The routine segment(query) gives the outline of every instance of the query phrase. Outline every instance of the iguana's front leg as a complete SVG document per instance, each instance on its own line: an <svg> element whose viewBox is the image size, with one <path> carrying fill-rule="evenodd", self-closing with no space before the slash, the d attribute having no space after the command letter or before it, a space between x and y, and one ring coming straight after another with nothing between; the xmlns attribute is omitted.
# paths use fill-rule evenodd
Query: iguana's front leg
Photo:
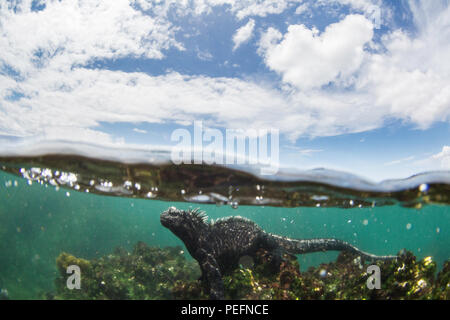
<svg viewBox="0 0 450 320"><path fill-rule="evenodd" d="M209 290L210 299L216 300L220 300L224 299L224 287L221 273L217 262L213 255L209 253L203 249L198 249L196 256L201 268L202 272L202 280L207 282L206 283Z"/></svg>

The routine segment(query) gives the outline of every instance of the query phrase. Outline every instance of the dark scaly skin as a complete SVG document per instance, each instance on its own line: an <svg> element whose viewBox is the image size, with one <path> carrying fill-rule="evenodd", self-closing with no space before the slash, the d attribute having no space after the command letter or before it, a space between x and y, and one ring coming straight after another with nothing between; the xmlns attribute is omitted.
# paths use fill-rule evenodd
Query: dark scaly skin
<svg viewBox="0 0 450 320"><path fill-rule="evenodd" d="M264 249L271 253L273 262L279 266L282 260L282 253L295 254L301 254L322 251L337 251L346 250L357 254L368 261L395 259L397 256L376 256L362 251L346 242L335 239L321 239L299 240L274 235L266 232L253 222L241 217L231 217L208 223L205 213L198 210L180 210L172 207L162 213L160 218L162 225L170 230L183 241L192 257L198 261L202 272L202 279L208 288L211 299L224 299L224 288L221 276L237 268L241 257L248 256L255 258L258 249Z"/></svg>

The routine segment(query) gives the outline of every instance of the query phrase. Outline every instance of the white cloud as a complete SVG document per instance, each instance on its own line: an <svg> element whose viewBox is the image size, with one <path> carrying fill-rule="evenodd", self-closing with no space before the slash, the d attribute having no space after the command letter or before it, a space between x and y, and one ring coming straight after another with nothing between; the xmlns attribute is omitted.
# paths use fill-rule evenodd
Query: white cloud
<svg viewBox="0 0 450 320"><path fill-rule="evenodd" d="M416 37L399 30L395 30L383 37L382 41L385 51L377 53L372 53L365 50L365 45L372 45L372 23L361 15L350 15L338 23L331 25L320 35L317 30L309 29L302 25L290 26L284 35L271 27L261 36L259 53L263 56L268 67L280 74L283 81L302 91L309 99L303 99L303 116L310 114L319 114L325 117L312 128L300 128L291 132L293 138L307 131L315 135L328 135L362 131L382 126L385 119L400 119L407 123L415 124L419 129L426 129L437 121L450 121L450 62L446 57L450 56L450 7L442 1L433 6L426 2L414 1L412 7L418 31ZM320 88L330 82L334 84L334 90ZM312 106L322 99L323 105L316 105L315 111L305 106ZM341 102L332 100L332 96L339 96ZM349 123L348 116L360 125ZM322 127L323 123L329 123L328 127ZM346 90L351 85L352 91Z"/></svg>
<svg viewBox="0 0 450 320"><path fill-rule="evenodd" d="M8 3L2 2L0 6L0 46L2 50L0 63L8 66L21 73L26 73L37 68L47 67L60 68L69 68L74 65L86 63L93 59L108 59L129 56L139 56L155 59L163 58L162 50L172 47L182 49L181 45L173 39L174 32L173 28L167 20L158 17L153 18L132 8L128 0L102 1L103 0L53 1L41 1L46 7L40 11L31 11L31 1L23 1L17 10L8 7Z"/></svg>
<svg viewBox="0 0 450 320"><path fill-rule="evenodd" d="M254 16L265 17L271 14L279 14L283 12L287 9L293 6L298 6L297 9L299 8L298 4L301 4L302 9L298 10L305 10L310 7L320 5L324 6L334 4L348 6L352 9L367 13L370 16L375 8L379 8L380 0L314 0L310 1L306 0L257 0L259 1L251 0L215 0L205 1L201 0L200 3L208 2L212 5L227 4L231 6L231 11L235 13L238 19L243 19L250 16Z"/></svg>
<svg viewBox="0 0 450 320"><path fill-rule="evenodd" d="M296 8L295 14L296 14L300 15L304 13L308 10L309 6L306 4L304 3L300 5Z"/></svg>
<svg viewBox="0 0 450 320"><path fill-rule="evenodd" d="M236 32L233 37L234 47L233 46L233 51L235 50L243 44L249 41L252 36L253 36L253 32L255 25L255 21L252 19L250 19L247 24L239 28Z"/></svg>
<svg viewBox="0 0 450 320"><path fill-rule="evenodd" d="M72 125L67 126L52 126L44 127L42 131L39 135L35 135L35 138L39 139L43 141L53 141L57 140L62 141L68 141L86 143L93 143L104 146L109 145L125 145L123 138L115 139L110 136L110 135L100 131L87 128L83 127L75 127Z"/></svg>
<svg viewBox="0 0 450 320"><path fill-rule="evenodd" d="M93 131L102 122L158 123L169 121L184 123L198 119L204 119L205 124L214 127L221 126L232 129L245 128L279 128L293 140L301 135L322 136L338 134L345 130L349 132L363 131L374 127L373 120L368 115L368 110L363 107L355 107L355 103L361 103L361 98L344 95L325 96L319 92L307 94L288 95L267 85L232 78L213 78L201 76L185 76L175 73L155 77L142 73L130 73L93 69L75 68L66 72L44 69L22 82L16 84L16 89L24 95L19 101L1 100L0 123L0 134L10 134L24 137L49 135L48 128L73 127L76 133L82 127ZM358 120L359 117L371 120ZM64 136L70 138L70 132ZM54 133L51 137L59 137Z"/></svg>
<svg viewBox="0 0 450 320"><path fill-rule="evenodd" d="M323 152L323 150L321 149L302 149L304 150L299 150L299 153L306 156L309 156L314 153Z"/></svg>
<svg viewBox="0 0 450 320"><path fill-rule="evenodd" d="M316 29L309 29L303 25L291 25L284 36L272 29L262 37L260 51L264 56L267 66L281 75L284 81L304 90L322 86L340 80L345 80L360 68L365 55L364 47L373 37L373 24L361 15L348 15L345 19L328 27L321 35Z"/></svg>
<svg viewBox="0 0 450 320"><path fill-rule="evenodd" d="M194 0L190 1L184 0L164 0L160 1L148 0L134 0L134 2L138 4L144 9L149 11L156 12L160 15L166 15L171 9L176 11L178 15L198 15L211 13L213 8L216 7L223 6L232 13L240 20L250 16L256 16L265 17L270 14L279 14L286 10L292 3L301 3L303 0L228 0Z"/></svg>
<svg viewBox="0 0 450 320"><path fill-rule="evenodd" d="M288 149L292 149L299 153L299 154L303 156L308 156L309 158L312 154L316 153L319 153L325 151L322 149L303 149L299 147L293 146L289 146L291 147L285 147Z"/></svg>
<svg viewBox="0 0 450 320"><path fill-rule="evenodd" d="M433 5L425 1L420 2L411 1L418 32L417 36L413 37L399 29L384 37L383 42L387 52L371 55L369 61L361 71L357 90L368 90L373 97L375 106L386 110L386 115L404 120L416 124L419 128L426 129L435 121L450 121L450 62L448 58L450 54L450 7L444 6L442 1L433 2Z"/></svg>
<svg viewBox="0 0 450 320"><path fill-rule="evenodd" d="M323 2L328 3L333 2L338 3L342 5L347 5L355 9L363 10L364 11L368 11L373 10L371 9L380 5L380 1L378 0L319 0L319 2Z"/></svg>
<svg viewBox="0 0 450 320"><path fill-rule="evenodd" d="M450 170L450 146L443 146L441 152L431 155L426 158L417 160L413 162L416 172L418 167L422 171L446 170Z"/></svg>
<svg viewBox="0 0 450 320"><path fill-rule="evenodd" d="M199 49L197 49L197 56L200 60L207 61L211 61L213 58L212 54L208 51L203 51Z"/></svg>
<svg viewBox="0 0 450 320"><path fill-rule="evenodd" d="M370 15L374 7L379 7L381 0L190 0L163 0L159 1L149 0L132 0L145 10L154 12L161 16L166 16L170 10L175 10L176 14L181 16L190 15L195 15L208 14L212 12L213 8L222 6L235 15L237 19L242 20L249 17L266 17L269 15L281 14L289 8L300 4L305 9L316 6L339 5L344 6L348 6L352 9L361 12L365 12Z"/></svg>
<svg viewBox="0 0 450 320"><path fill-rule="evenodd" d="M263 33L260 41L261 51L269 67L278 72L290 86L262 82L246 79L183 75L175 72L159 76L153 76L138 72L132 73L86 68L84 64L97 59L112 59L127 56L160 59L167 48L183 48L174 38L176 29L166 18L166 7L154 8L159 2L145 2L155 13L148 16L131 6L129 1L84 1L47 1L47 8L38 12L30 12L27 6L15 12L0 2L0 64L12 67L21 72L21 79L0 74L0 134L26 137L35 136L107 143L121 143L98 129L100 122L159 123L169 121L185 124L197 119L203 119L206 125L213 127L222 126L229 128L279 128L289 139L294 140L301 136L327 136L366 131L381 127L386 118L395 118L412 122L423 128L436 121L449 119L450 64L445 57L450 57L449 10L442 7L438 12L420 6L414 9L419 31L416 37L401 31L392 32L382 40L387 52L371 53L363 49L372 37L372 23L363 15L351 15L330 26L321 34L302 25L290 26L285 35L271 27ZM228 3L231 11L237 14L249 2L219 1L200 1L207 6ZM262 15L268 11L252 9L243 12ZM335 82L333 90L321 88L329 82ZM9 98L14 91L23 96L15 100ZM421 10L432 12L420 15Z"/></svg>
<svg viewBox="0 0 450 320"><path fill-rule="evenodd" d="M58 127L65 123L76 128L90 128L98 126L100 121L111 122L148 122L152 123L166 121L191 121L199 117L211 117L215 124L225 125L231 128L241 128L248 127L248 119L258 114L261 109L267 110L267 114L275 113L276 106L288 104L285 98L273 89L242 80L226 78L213 78L198 76L185 76L175 73L154 77L141 73L128 73L115 71L75 68L69 71L61 72L45 69L17 85L16 89L26 96L17 101L2 100L2 112L0 112L0 133L9 132L18 136L42 135L44 127ZM265 117L255 117L254 128L270 124Z"/></svg>
<svg viewBox="0 0 450 320"><path fill-rule="evenodd" d="M248 0L239 0L234 3L232 9L236 12L236 16L240 19L250 16L259 16L264 17L270 14L277 14L281 13L287 9L289 3L296 2L301 2L297 0L264 0L260 1Z"/></svg>
<svg viewBox="0 0 450 320"><path fill-rule="evenodd" d="M322 152L325 150L321 149L311 149L303 148L299 146L293 145L286 145L282 147L289 150L293 150L296 152L300 153L300 154L308 156L314 153Z"/></svg>
<svg viewBox="0 0 450 320"><path fill-rule="evenodd" d="M391 161L383 164L386 166L391 166L406 163L404 162L409 162L415 159L414 155L409 157L400 159Z"/></svg>
<svg viewBox="0 0 450 320"><path fill-rule="evenodd" d="M450 146L444 146L441 152L437 154L432 156L431 159L438 162L441 169L446 170L450 170Z"/></svg>
<svg viewBox="0 0 450 320"><path fill-rule="evenodd" d="M133 131L139 133L143 134L147 134L147 131L142 129L134 128L133 127Z"/></svg>

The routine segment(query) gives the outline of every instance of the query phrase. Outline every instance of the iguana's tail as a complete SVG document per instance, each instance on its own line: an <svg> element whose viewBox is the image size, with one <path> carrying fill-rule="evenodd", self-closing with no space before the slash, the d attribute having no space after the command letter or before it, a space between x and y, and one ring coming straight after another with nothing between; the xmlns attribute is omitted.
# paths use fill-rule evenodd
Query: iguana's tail
<svg viewBox="0 0 450 320"><path fill-rule="evenodd" d="M277 243L288 252L292 254L300 254L316 252L323 251L348 251L356 254L370 261L383 260L389 260L396 259L398 256L379 256L364 252L360 250L354 246L344 241L336 239L315 239L303 240L291 239L274 235L272 235Z"/></svg>

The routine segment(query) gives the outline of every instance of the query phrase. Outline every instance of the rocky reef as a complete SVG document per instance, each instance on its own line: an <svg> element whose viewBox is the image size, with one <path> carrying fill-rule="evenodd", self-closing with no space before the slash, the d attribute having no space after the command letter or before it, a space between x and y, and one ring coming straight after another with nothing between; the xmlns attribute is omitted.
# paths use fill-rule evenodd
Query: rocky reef
<svg viewBox="0 0 450 320"><path fill-rule="evenodd" d="M177 283L195 281L200 275L200 271L196 262L185 259L181 247L170 247L162 249L148 246L142 242L138 242L131 253L122 248L117 248L114 253L98 259L88 260L75 257L67 253L61 253L56 260L57 266L60 276L55 280L56 295L49 294L48 298L63 299L140 299L171 299L175 298L172 292ZM78 265L81 270L81 288L70 290L66 286L67 276L66 270L69 265Z"/></svg>
<svg viewBox="0 0 450 320"><path fill-rule="evenodd" d="M368 289L367 280L369 276L366 272L367 265L357 256L342 251L336 261L311 268L305 272L301 272L296 258L286 255L279 269L275 270L270 262L271 255L261 249L255 261L247 261L231 273L223 277L227 299L297 299L301 300L322 299L435 299L446 300L450 299L450 261L446 262L436 277L436 264L429 256L419 261L412 253L405 251L399 253L399 258L395 261L381 261L377 263L381 272L381 289ZM155 248L139 241L131 252L118 248L114 253L99 259L87 260L75 257L67 253L61 253L56 262L60 276L55 280L56 292L46 296L50 299L208 299L207 295L199 280L200 272L198 265L194 260L186 259L181 247ZM81 288L71 290L66 287L67 276L66 270L69 265L79 265L82 274Z"/></svg>

